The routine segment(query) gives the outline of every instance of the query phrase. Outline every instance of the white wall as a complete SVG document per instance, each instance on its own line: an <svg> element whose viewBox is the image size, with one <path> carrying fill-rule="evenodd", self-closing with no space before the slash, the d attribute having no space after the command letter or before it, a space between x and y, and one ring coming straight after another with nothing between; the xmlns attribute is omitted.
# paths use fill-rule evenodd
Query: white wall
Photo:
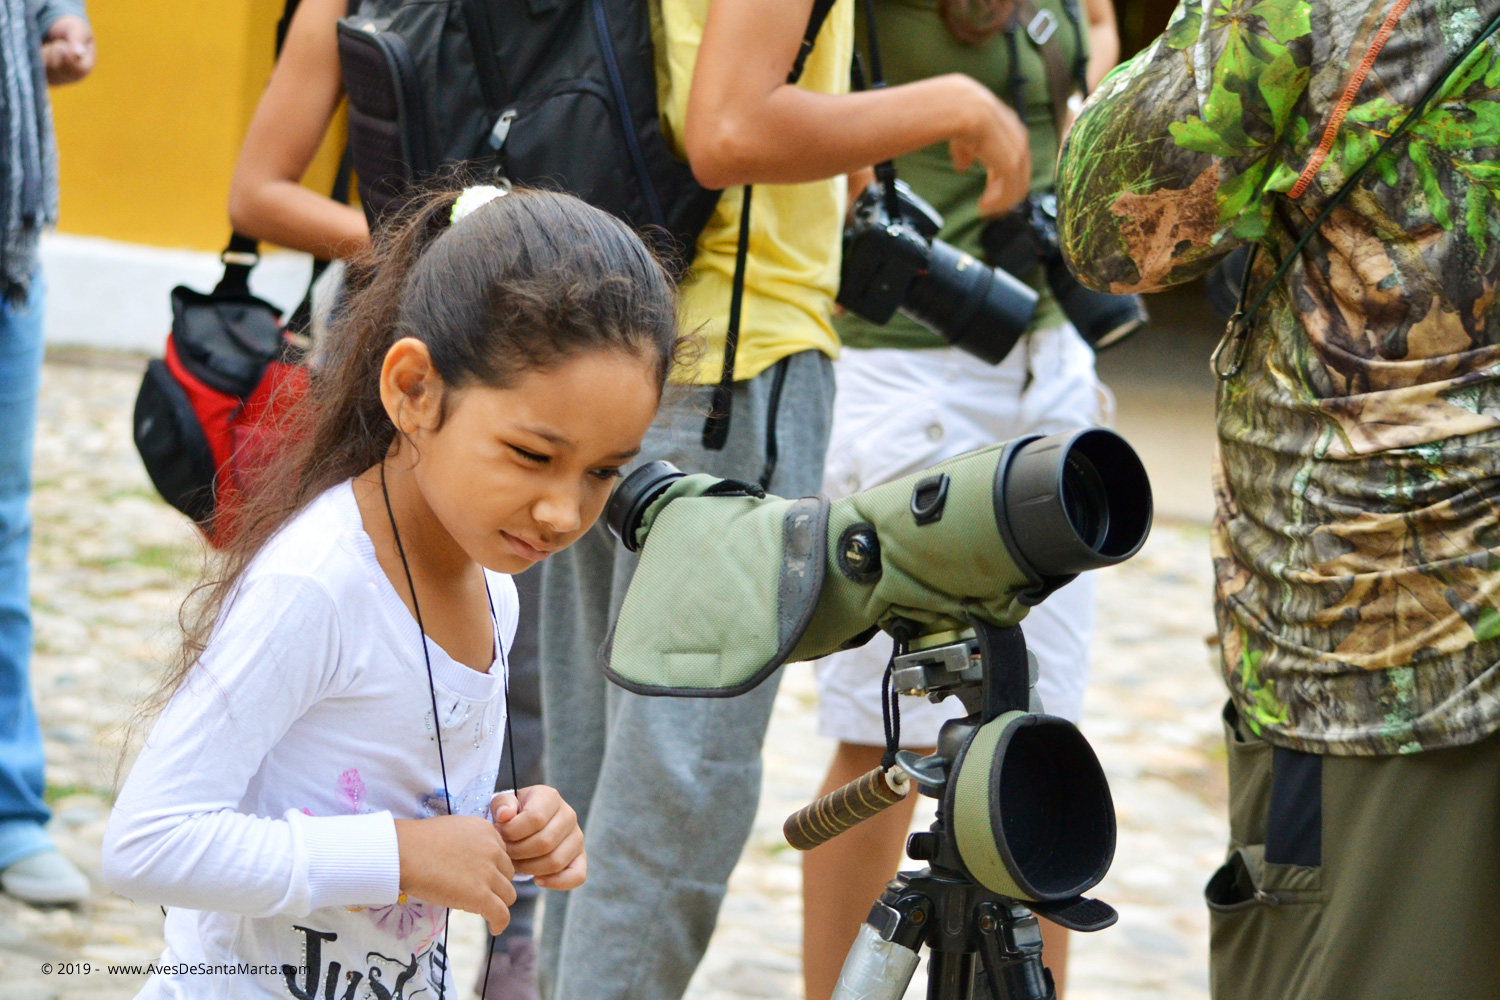
<svg viewBox="0 0 1500 1000"><path fill-rule="evenodd" d="M223 274L216 253L162 249L95 238L53 233L43 237L41 253L47 287L46 339L51 344L144 352L159 356L170 324L169 292L180 283L207 293ZM265 255L251 275L251 290L287 311L296 306L305 292L311 265L308 255L276 250Z"/></svg>

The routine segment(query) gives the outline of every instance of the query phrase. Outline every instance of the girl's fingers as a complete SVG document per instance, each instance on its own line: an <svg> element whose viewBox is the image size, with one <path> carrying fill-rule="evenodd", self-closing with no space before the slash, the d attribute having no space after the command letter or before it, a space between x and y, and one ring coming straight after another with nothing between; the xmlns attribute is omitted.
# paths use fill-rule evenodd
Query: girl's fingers
<svg viewBox="0 0 1500 1000"><path fill-rule="evenodd" d="M520 840L507 840L506 849L511 859L518 864L524 861L539 858L555 851L576 832L582 835L575 819L570 816L558 815L541 830Z"/></svg>
<svg viewBox="0 0 1500 1000"><path fill-rule="evenodd" d="M581 852L567 866L560 871L550 875L540 875L535 878L536 884L551 890L567 890L576 888L586 882L587 868L587 853Z"/></svg>
<svg viewBox="0 0 1500 1000"><path fill-rule="evenodd" d="M496 880L492 891L506 907L513 905L517 897L517 892L512 881L513 874L507 875L501 874Z"/></svg>
<svg viewBox="0 0 1500 1000"><path fill-rule="evenodd" d="M517 862L517 871L522 874L529 874L535 876L550 876L561 872L579 856L584 853L584 838L581 830L575 828L556 848L544 854Z"/></svg>
<svg viewBox="0 0 1500 1000"><path fill-rule="evenodd" d="M560 822L568 826L576 826L576 812L564 802L555 790L545 786L534 786L521 791L518 803L519 812L511 818L502 821L497 813L497 828L509 846L523 843Z"/></svg>
<svg viewBox="0 0 1500 1000"><path fill-rule="evenodd" d="M493 896L482 909L480 915L486 920L491 936L499 936L508 926L511 919L509 905L498 896ZM511 904L514 902L514 893L512 892Z"/></svg>
<svg viewBox="0 0 1500 1000"><path fill-rule="evenodd" d="M512 821L517 815L519 811L519 806L516 794L512 792L502 792L494 794L490 803L490 812L497 829L503 824Z"/></svg>

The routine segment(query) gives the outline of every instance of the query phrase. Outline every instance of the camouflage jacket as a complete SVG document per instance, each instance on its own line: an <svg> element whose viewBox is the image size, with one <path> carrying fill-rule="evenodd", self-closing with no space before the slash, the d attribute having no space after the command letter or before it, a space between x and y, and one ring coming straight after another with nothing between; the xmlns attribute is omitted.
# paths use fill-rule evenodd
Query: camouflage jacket
<svg viewBox="0 0 1500 1000"><path fill-rule="evenodd" d="M1223 670L1234 701L1250 724L1275 744L1332 754L1395 754L1469 743L1500 729L1500 312L1492 306L1500 281L1500 39L1476 50L1317 232L1251 324L1241 373L1219 384L1214 556ZM1200 276L1237 245L1260 243L1251 296L1262 288L1323 206L1500 10L1500 0L1310 0L1186 0L1154 45L1110 76L1084 110L1064 149L1059 175L1064 251L1083 281L1118 292L1155 290Z"/></svg>

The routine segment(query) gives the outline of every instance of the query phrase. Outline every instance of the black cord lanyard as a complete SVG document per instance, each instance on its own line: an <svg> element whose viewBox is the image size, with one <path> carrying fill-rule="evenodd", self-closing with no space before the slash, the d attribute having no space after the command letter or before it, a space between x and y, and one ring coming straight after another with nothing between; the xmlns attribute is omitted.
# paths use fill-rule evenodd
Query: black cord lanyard
<svg viewBox="0 0 1500 1000"><path fill-rule="evenodd" d="M1426 110L1428 105L1455 72L1465 64L1475 51L1500 29L1500 15L1496 15L1481 32L1437 77L1390 135L1382 142L1375 153L1356 169L1330 199L1283 259L1279 267L1250 306L1245 306L1252 282L1254 265L1260 248L1259 240L1251 244L1241 284L1237 310L1229 322L1224 335L1211 356L1211 366L1221 382L1233 378L1242 370L1251 327L1254 319L1314 235L1364 176Z"/></svg>
<svg viewBox="0 0 1500 1000"><path fill-rule="evenodd" d="M735 268L732 279L730 309L724 344L723 361L719 381L713 386L709 413L705 421L701 437L703 447L707 450L723 450L727 443L732 409L735 362L739 338L746 272L748 263L753 185L746 183L743 187ZM823 24L837 0L814 0L804 36L787 79L789 86L798 82ZM768 480L774 469L775 443L770 446L772 455L762 479ZM773 441L775 429L775 409L772 407L770 420Z"/></svg>
<svg viewBox="0 0 1500 1000"><path fill-rule="evenodd" d="M448 815L453 815L441 735L441 725L435 693L435 685L426 634L410 568L397 525L387 487L384 460L379 466L382 494L398 552L411 596L414 615L419 628L419 639L426 668L433 719L433 728L438 750L445 805ZM502 639L499 635L493 601L487 577L481 567L491 618L492 632L501 663L506 723L506 738L512 749L510 757L513 791L519 792L509 703L508 683L509 677L508 664ZM443 951L443 969L438 991L440 1000L445 994L447 974L449 968L448 945L449 914L445 914L442 945ZM493 952L491 945L481 992L481 1000L485 998Z"/></svg>

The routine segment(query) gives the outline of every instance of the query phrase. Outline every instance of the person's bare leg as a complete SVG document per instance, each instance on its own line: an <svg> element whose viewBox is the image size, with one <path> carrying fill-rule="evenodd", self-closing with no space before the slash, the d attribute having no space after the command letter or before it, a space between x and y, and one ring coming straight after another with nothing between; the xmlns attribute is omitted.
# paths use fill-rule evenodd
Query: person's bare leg
<svg viewBox="0 0 1500 1000"><path fill-rule="evenodd" d="M1063 1000L1068 957L1069 930L1044 918L1039 918L1043 942L1043 962L1052 973L1058 1000Z"/></svg>
<svg viewBox="0 0 1500 1000"><path fill-rule="evenodd" d="M803 856L803 962L806 1000L830 1000L845 958L872 904L899 868L905 840L915 808L915 794ZM819 794L824 794L859 777L880 765L883 747L840 743Z"/></svg>

